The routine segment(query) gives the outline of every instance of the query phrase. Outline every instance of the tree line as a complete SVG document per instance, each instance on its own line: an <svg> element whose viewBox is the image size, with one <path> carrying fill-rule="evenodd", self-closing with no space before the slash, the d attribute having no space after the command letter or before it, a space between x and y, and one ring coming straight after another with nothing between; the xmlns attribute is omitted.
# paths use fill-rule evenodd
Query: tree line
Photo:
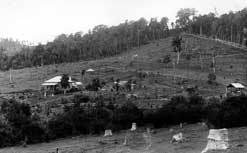
<svg viewBox="0 0 247 153"><path fill-rule="evenodd" d="M0 57L0 63L1 61L0 70L7 70L11 68L17 69L19 68L37 66L67 62L73 62L82 60L86 60L97 59L118 54L135 47L149 43L149 42L164 38L169 36L168 25L168 18L164 17L158 22L157 18L153 18L148 22L145 18L141 18L137 21L126 21L116 26L109 27L105 25L97 25L91 30L84 34L81 32L77 32L73 34L68 35L62 34L56 37L55 40L44 45L40 44L32 48L28 47L22 48L22 50L18 53L13 56L9 57L1 52Z"/></svg>
<svg viewBox="0 0 247 153"><path fill-rule="evenodd" d="M178 10L177 14L177 20L171 23L171 26L168 25L169 18L165 17L158 21L157 18L152 18L148 22L144 17L136 21L126 21L116 26L97 25L91 30L84 34L81 32L77 32L73 34L66 35L65 33L58 36L52 41L46 44L42 44L32 47L24 46L21 51L13 56L8 56L4 51L4 49L0 49L0 70L7 70L11 68L16 69L27 67L39 66L51 64L56 64L66 62L74 62L82 60L88 60L97 59L118 54L135 47L149 43L181 32L185 32L207 36L237 43L247 45L247 8L236 12L231 12L218 16L217 13L211 13L203 15L196 15L197 11L193 8L186 8Z"/></svg>
<svg viewBox="0 0 247 153"><path fill-rule="evenodd" d="M194 9L190 9L186 8L188 9L182 9L178 11L177 15L178 19L176 23L177 28L180 28L187 32L195 34L202 35L206 36L220 39L245 45L246 47L247 43L247 8L241 10L236 12L231 11L228 13L223 14L220 16L217 15L217 12L211 13L213 12L203 15L195 15L197 11Z"/></svg>

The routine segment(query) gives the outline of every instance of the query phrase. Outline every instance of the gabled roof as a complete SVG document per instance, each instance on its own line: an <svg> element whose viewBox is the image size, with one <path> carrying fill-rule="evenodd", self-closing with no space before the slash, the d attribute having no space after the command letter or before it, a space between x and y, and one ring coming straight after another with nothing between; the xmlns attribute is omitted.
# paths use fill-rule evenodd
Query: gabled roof
<svg viewBox="0 0 247 153"><path fill-rule="evenodd" d="M243 89L246 87L240 83L232 83L227 86L228 87L232 87L236 88Z"/></svg>

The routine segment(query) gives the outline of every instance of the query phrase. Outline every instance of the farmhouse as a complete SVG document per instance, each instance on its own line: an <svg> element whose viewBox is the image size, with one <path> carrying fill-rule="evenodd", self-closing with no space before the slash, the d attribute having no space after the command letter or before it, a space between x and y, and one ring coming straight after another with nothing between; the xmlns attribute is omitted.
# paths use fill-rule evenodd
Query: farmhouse
<svg viewBox="0 0 247 153"><path fill-rule="evenodd" d="M53 96L55 92L60 90L61 88L61 82L62 76L56 76L48 80L46 80L43 84L42 82L42 86L44 90L44 96L45 96L50 93L51 93ZM77 87L82 86L82 83L77 81L76 80L71 78L70 76L68 81L69 83L69 89L74 88L79 88Z"/></svg>

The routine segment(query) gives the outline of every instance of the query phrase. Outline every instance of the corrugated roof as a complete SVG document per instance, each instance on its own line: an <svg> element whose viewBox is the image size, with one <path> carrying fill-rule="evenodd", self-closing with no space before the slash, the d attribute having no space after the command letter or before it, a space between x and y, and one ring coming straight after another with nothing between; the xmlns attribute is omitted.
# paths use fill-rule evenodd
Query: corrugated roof
<svg viewBox="0 0 247 153"><path fill-rule="evenodd" d="M231 87L244 89L246 87L240 83L232 83L230 84L226 87Z"/></svg>
<svg viewBox="0 0 247 153"><path fill-rule="evenodd" d="M56 76L44 82L42 85L46 85L47 86L51 85L55 85L61 82L62 76ZM74 82L76 81L72 81L71 78L71 77L69 77L69 82Z"/></svg>
<svg viewBox="0 0 247 153"><path fill-rule="evenodd" d="M91 69L86 70L86 72L94 72L96 70L94 70L90 68Z"/></svg>
<svg viewBox="0 0 247 153"><path fill-rule="evenodd" d="M58 84L59 83L43 83L42 86L54 86Z"/></svg>

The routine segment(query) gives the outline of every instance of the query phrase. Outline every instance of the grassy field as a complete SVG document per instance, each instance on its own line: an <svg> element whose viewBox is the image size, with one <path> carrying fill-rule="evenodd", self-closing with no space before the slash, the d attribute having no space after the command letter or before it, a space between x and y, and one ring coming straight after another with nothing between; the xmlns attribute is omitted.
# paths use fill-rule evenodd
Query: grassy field
<svg viewBox="0 0 247 153"><path fill-rule="evenodd" d="M0 153L47 153L54 152L58 147L61 153L199 153L206 147L207 141L208 129L200 124L194 124L192 125L185 125L182 129L178 126L170 127L174 130L171 132L170 128L165 128L156 130L155 132L151 132L151 141L147 141L145 135L147 135L145 129L139 129L135 132L126 131L122 131L118 133L113 133L113 136L109 137L103 137L103 135L84 136L64 139L54 141L50 143L44 143L40 144L30 145L26 147L15 147L0 149ZM220 151L208 152L209 153L242 153L247 152L247 136L242 134L247 132L247 128L234 128L229 130L229 140L230 148L224 151ZM187 140L181 143L172 143L170 142L173 135L178 133L182 132L184 136ZM126 135L129 141L127 145L123 145L124 140ZM149 147L149 142L151 142L151 146Z"/></svg>

